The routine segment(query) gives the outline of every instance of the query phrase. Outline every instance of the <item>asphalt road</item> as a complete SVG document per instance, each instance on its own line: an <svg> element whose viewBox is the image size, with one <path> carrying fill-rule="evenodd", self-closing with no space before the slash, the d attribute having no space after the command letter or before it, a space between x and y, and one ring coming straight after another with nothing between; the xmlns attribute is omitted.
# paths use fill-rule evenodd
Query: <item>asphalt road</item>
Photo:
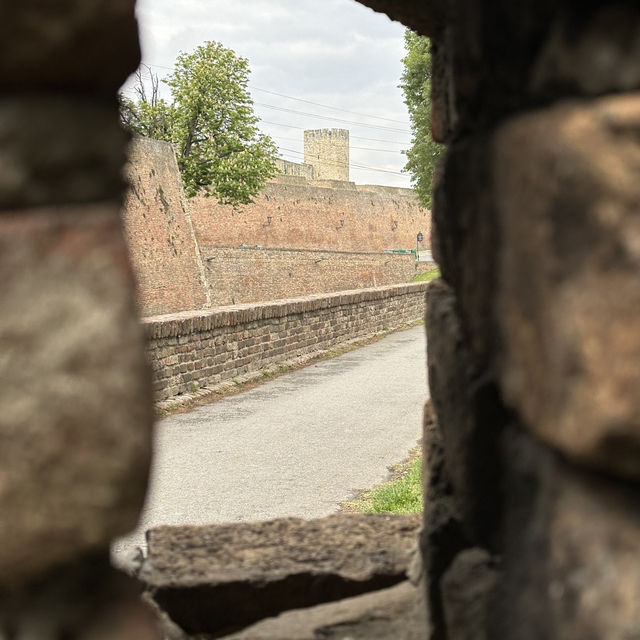
<svg viewBox="0 0 640 640"><path fill-rule="evenodd" d="M196 524L267 519L284 516L319 517L336 511L339 503L352 497L357 491L385 480L388 466L403 459L421 436L421 410L427 394L424 327L418 327L389 336L378 342L282 376L240 394L161 420L156 428L154 460L149 494L138 531L114 544L116 555L144 545L144 530L158 524Z"/></svg>

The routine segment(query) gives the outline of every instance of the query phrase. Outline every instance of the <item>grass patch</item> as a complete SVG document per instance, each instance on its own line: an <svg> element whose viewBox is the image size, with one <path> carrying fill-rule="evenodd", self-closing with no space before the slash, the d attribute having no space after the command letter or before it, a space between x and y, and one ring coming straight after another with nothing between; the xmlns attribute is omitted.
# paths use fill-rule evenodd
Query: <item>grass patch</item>
<svg viewBox="0 0 640 640"><path fill-rule="evenodd" d="M422 485L422 449L418 447L412 451L408 460L391 468L392 476L390 480L362 493L353 501L342 505L343 510L364 513L392 513L403 514L420 513L423 508Z"/></svg>
<svg viewBox="0 0 640 640"><path fill-rule="evenodd" d="M411 282L428 282L440 277L440 272L439 268L435 268L416 275L412 278Z"/></svg>

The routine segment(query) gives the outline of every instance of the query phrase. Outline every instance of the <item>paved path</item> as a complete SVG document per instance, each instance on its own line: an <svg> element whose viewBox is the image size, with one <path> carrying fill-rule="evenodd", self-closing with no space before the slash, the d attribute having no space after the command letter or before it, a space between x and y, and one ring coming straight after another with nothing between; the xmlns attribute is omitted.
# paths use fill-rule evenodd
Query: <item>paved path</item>
<svg viewBox="0 0 640 640"><path fill-rule="evenodd" d="M424 328L418 327L389 336L378 342L282 376L244 393L161 420L157 427L151 486L141 525L133 535L116 543L117 554L144 543L144 530L157 524L199 524L229 521L247 521L285 516L318 517L335 512L340 502L386 478L388 466L403 459L421 435L421 409L427 395Z"/></svg>

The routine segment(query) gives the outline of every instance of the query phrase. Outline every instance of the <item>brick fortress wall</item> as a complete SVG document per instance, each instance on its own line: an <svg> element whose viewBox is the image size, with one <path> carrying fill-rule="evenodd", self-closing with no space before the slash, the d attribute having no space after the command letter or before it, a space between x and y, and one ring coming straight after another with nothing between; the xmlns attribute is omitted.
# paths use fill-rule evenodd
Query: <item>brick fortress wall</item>
<svg viewBox="0 0 640 640"><path fill-rule="evenodd" d="M130 147L128 174L131 185L122 214L126 238L137 278L139 306L143 317L242 302L248 302L407 282L423 265L416 267L411 257L386 254L382 250L415 248L415 236L421 231L428 239L431 226L430 212L420 207L411 190L373 186L360 187L350 182L311 180L295 175L279 175L257 196L254 203L238 210L218 204L213 198L184 199L177 164L170 144L139 138ZM294 173L306 165L295 165L288 169Z"/></svg>
<svg viewBox="0 0 640 640"><path fill-rule="evenodd" d="M154 315L204 307L207 303L208 290L203 283L204 271L188 211L185 205L180 178L173 148L171 144L147 139L138 139L130 145L127 173L130 186L122 213L123 225L137 281L138 301L142 315Z"/></svg>
<svg viewBox="0 0 640 640"><path fill-rule="evenodd" d="M143 321L148 340L148 351L154 371L154 389L158 402L201 389L210 388L235 378L298 360L309 359L329 349L409 325L423 318L427 282L312 296L297 299L251 304L147 318Z"/></svg>
<svg viewBox="0 0 640 640"><path fill-rule="evenodd" d="M196 235L201 246L261 245L268 248L319 249L356 252L375 251L398 248L411 249L416 247L416 235L421 231L428 240L431 230L431 216L428 210L420 207L412 190L371 186L360 186L347 182L312 181L290 176L278 176L256 197L254 204L245 206L239 211L234 211L232 207L219 205L214 199L198 197L189 200L189 207Z"/></svg>
<svg viewBox="0 0 640 640"><path fill-rule="evenodd" d="M201 250L205 262L207 277L211 293L217 304L225 305L257 301L297 297L315 293L324 293L409 282L416 273L432 267L432 263L416 262L412 254L393 254L377 252L346 252L300 249L261 249L253 247L214 247L202 246Z"/></svg>

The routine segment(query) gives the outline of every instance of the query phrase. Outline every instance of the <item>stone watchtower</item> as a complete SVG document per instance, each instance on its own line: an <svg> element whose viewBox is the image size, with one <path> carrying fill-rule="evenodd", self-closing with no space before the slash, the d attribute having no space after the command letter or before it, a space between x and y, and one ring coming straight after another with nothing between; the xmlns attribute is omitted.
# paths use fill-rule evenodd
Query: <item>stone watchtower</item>
<svg viewBox="0 0 640 640"><path fill-rule="evenodd" d="M304 130L304 163L314 166L314 179L349 181L349 131L342 129L322 129L318 130Z"/></svg>

